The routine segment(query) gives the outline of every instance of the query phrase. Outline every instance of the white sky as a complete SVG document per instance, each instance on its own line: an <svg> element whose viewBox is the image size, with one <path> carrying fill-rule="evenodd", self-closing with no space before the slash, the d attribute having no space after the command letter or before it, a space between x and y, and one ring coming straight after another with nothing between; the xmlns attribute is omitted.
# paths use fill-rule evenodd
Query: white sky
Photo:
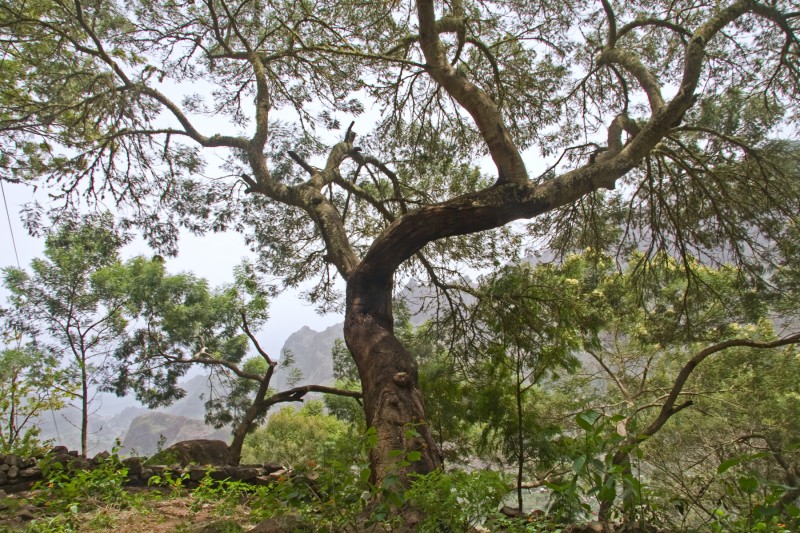
<svg viewBox="0 0 800 533"><path fill-rule="evenodd" d="M201 237L185 233L180 236L178 256L165 261L170 272L190 272L208 280L212 288L231 281L233 268L245 257L253 258L253 254L247 248L241 235L229 232L222 234L210 234ZM22 206L36 198L43 204L47 201L46 192L41 189L34 193L32 188L3 182L8 209L8 218L5 205L0 206L0 268L17 266L12 238L12 230L21 268L28 269L31 260L43 253L43 241L30 236L23 227L20 216ZM260 344L272 357L278 357L287 337L305 325L319 331L343 320L343 316L335 314L319 316L313 306L302 300L298 291L288 291L270 302L270 318L257 336ZM152 256L152 252L141 239L137 239L122 250L123 260L139 255ZM6 291L0 285L0 307L6 306Z"/></svg>

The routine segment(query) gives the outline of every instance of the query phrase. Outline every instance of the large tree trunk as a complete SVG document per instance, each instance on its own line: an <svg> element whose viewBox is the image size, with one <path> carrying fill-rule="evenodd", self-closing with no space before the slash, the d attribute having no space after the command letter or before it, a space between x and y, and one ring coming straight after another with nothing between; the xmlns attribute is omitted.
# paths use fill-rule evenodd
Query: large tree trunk
<svg viewBox="0 0 800 533"><path fill-rule="evenodd" d="M394 335L391 303L392 289L392 277L357 275L349 281L347 291L347 306L344 334L347 345L353 355L360 374L367 425L376 431L377 443L370 453L373 483L381 483L387 475L398 474L405 482L409 473L428 473L440 467L441 457L426 421L422 396L418 385L416 361ZM404 467L396 464L411 451L419 451L421 458ZM392 452L398 450L407 453L398 456Z"/></svg>

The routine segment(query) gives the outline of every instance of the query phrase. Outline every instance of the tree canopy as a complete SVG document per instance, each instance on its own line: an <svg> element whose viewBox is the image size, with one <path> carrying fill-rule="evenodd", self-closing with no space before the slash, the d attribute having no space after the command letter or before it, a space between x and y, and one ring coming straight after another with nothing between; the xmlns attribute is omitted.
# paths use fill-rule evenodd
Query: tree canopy
<svg viewBox="0 0 800 533"><path fill-rule="evenodd" d="M473 2L464 0L400 2L218 0L150 2L3 0L0 5L3 54L0 78L0 179L48 185L62 205L115 203L129 225L139 227L155 246L174 252L178 225L198 232L232 229L244 232L259 256L259 267L290 286L312 278L318 282L308 295L324 307L345 304L345 339L359 369L368 424L376 428L379 444L373 452L376 479L381 479L391 449L427 450L411 469L425 472L440 464L425 426L413 439L402 427L425 419L413 360L392 331L391 292L397 269L410 269L444 290L461 277L462 266L489 267L522 254L526 239L544 239L560 251L591 243L599 248L636 248L714 262L738 262L750 279L765 280L771 267L788 262L786 238L797 230L797 148L791 139L798 117L798 6L794 1L666 2ZM331 283L337 273L347 285L344 301ZM528 227L508 223L530 218Z"/></svg>

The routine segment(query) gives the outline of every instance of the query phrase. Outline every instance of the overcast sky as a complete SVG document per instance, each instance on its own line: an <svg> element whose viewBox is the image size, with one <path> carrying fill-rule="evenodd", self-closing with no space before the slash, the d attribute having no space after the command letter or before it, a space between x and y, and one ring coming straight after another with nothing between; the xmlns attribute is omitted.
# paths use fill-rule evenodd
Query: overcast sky
<svg viewBox="0 0 800 533"><path fill-rule="evenodd" d="M212 287L231 282L233 267L245 257L252 257L241 236L235 233L208 234L200 237L189 234L181 234L178 257L167 258L168 270L173 273L185 271L207 279ZM32 188L8 183L3 183L8 209L8 216L5 205L0 206L0 267L17 266L13 242L15 240L20 266L27 269L32 260L43 252L43 240L32 237L25 231L20 218L21 207L26 203L38 199L40 203L46 204L47 196L41 189L35 193ZM307 326L319 331L344 319L339 315L318 316L313 306L301 300L298 291L290 291L271 301L270 310L270 319L258 336L259 341L271 356L278 356L287 337L302 327ZM138 255L149 256L153 253L140 238L123 249L123 260ZM6 291L0 286L0 306L6 306Z"/></svg>

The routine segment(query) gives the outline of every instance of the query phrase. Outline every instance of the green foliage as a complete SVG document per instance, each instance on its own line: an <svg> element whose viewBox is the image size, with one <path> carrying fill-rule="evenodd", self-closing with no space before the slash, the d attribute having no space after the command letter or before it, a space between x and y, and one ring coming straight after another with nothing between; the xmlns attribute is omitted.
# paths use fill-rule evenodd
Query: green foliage
<svg viewBox="0 0 800 533"><path fill-rule="evenodd" d="M10 293L11 308L6 316L10 326L20 333L36 340L38 349L64 367L56 374L60 379L51 382L53 387L72 399L79 400L81 415L81 450L86 453L88 416L91 388L104 385L109 368L108 355L118 345L126 327L120 282L115 272L119 265L119 249L128 241L128 236L121 232L109 214L94 216L68 216L46 234L44 258L32 260L30 273L22 269L8 268L3 270L3 283Z"/></svg>
<svg viewBox="0 0 800 533"><path fill-rule="evenodd" d="M728 532L746 532L760 531L774 533L784 533L797 530L800 525L800 508L796 505L797 495L789 492L797 489L761 477L758 473L752 471L737 475L726 475L724 481L728 492L734 499L738 496L746 498L746 505L732 510L730 505L725 508L714 508L711 529L714 533ZM768 454L750 454L732 458L722 462L717 470L718 474L723 475L734 467L765 457Z"/></svg>
<svg viewBox="0 0 800 533"><path fill-rule="evenodd" d="M159 258L148 260L138 256L118 268L118 278L126 280L126 314L136 326L114 353L116 360L114 381L107 387L121 396L132 390L138 399L151 408L168 405L186 394L177 382L193 367L200 366L208 372L211 387L205 402L205 422L217 428L233 426L235 431L249 431L264 420L269 404L263 401L270 391L269 386L275 364L256 342L255 335L268 317L267 289L260 281L251 264L244 262L234 269L234 283L212 290L205 281L187 273L169 274L163 260ZM248 357L254 347L258 355Z"/></svg>
<svg viewBox="0 0 800 533"><path fill-rule="evenodd" d="M368 463L369 450L377 444L377 437L373 428L354 440L359 448L355 456L342 460L326 454L322 463L308 463L296 471L295 475L287 476L258 492L251 504L254 515L260 518L279 516L297 516L308 529L321 530L328 528L338 531L356 531L365 523L379 523L387 519L389 506L401 502L401 494L397 492L398 486L385 488L377 487L369 481L372 473Z"/></svg>
<svg viewBox="0 0 800 533"><path fill-rule="evenodd" d="M33 342L23 346L18 339L13 346L0 350L0 420L5 421L0 428L0 454L14 454L26 457L39 455L48 443L39 441L39 429L35 423L36 419L46 411L60 409L69 397L68 392L58 387L67 382L57 359L49 353L43 353ZM5 340L11 340L9 335Z"/></svg>
<svg viewBox="0 0 800 533"><path fill-rule="evenodd" d="M128 471L119 458L115 449L113 453L91 469L72 469L58 462L52 462L44 466L45 481L38 482L35 488L42 489L41 503L47 507L60 512L76 514L79 509L103 504L122 508L131 505L135 500L125 489L124 485L127 480Z"/></svg>
<svg viewBox="0 0 800 533"><path fill-rule="evenodd" d="M562 482L546 484L552 493L548 510L555 521L566 524L590 516L593 510L588 498L595 498L598 503L612 503L617 497L617 486L622 485L626 488L623 497L631 493L634 506L641 504L642 490L641 482L621 465L614 464L613 459L625 437L620 425L624 421L624 417L620 415L605 417L593 409L576 414L575 421L581 434L572 439L568 439L572 459L571 470Z"/></svg>
<svg viewBox="0 0 800 533"><path fill-rule="evenodd" d="M241 505L245 504L259 492L264 489L245 482L227 479L221 480L212 479L210 469L191 493L192 500L191 510L196 511L207 505L212 506L214 514L220 516L235 516Z"/></svg>
<svg viewBox="0 0 800 533"><path fill-rule="evenodd" d="M161 487L169 489L173 497L181 496L184 492L186 483L189 479L190 475L186 472L178 474L167 468L160 474L151 476L148 480L148 486Z"/></svg>
<svg viewBox="0 0 800 533"><path fill-rule="evenodd" d="M489 527L499 518L498 508L508 492L508 483L504 476L494 472L478 470L473 472L454 471L446 473L439 471L415 478L411 486L405 493L407 503L420 511L424 517L422 522L417 526L417 531L426 532L462 532L478 526Z"/></svg>
<svg viewBox="0 0 800 533"><path fill-rule="evenodd" d="M338 454L351 454L356 450L347 451L347 442L352 439L351 429L342 421L332 416L323 413L323 402L315 400L305 402L301 409L297 410L292 407L286 407L271 415L266 424L246 437L242 462L249 463L277 462L288 467L298 467L312 463L321 463Z"/></svg>

